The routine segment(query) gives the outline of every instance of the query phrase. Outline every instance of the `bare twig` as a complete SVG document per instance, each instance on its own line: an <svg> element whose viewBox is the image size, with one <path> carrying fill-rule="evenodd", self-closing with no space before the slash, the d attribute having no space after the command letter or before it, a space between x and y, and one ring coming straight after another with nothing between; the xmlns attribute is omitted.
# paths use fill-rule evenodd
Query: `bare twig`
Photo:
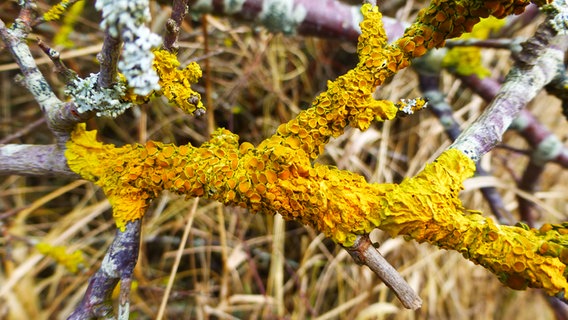
<svg viewBox="0 0 568 320"><path fill-rule="evenodd" d="M164 43L163 45L165 49L172 52L176 52L179 48L178 41L179 34L183 20L187 12L188 8L188 0L173 0L172 11L171 17L167 20L166 25L166 35L164 38Z"/></svg>
<svg viewBox="0 0 568 320"><path fill-rule="evenodd" d="M14 133L4 137L4 138L0 139L0 145L5 144L9 142L19 138L25 135L37 127L45 123L46 119L44 118L40 118L31 123L27 125L23 128Z"/></svg>
<svg viewBox="0 0 568 320"><path fill-rule="evenodd" d="M518 187L522 190L530 193L534 193L538 185L542 174L544 170L544 165L537 161L536 162L534 157L531 158L525 169L525 170L521 179L518 183ZM535 227L535 222L534 203L531 201L520 195L517 195L518 206L521 220L529 226L531 227Z"/></svg>
<svg viewBox="0 0 568 320"><path fill-rule="evenodd" d="M40 47L53 63L55 67L57 72L61 74L64 78L66 83L76 77L76 73L70 69L66 67L62 60L61 61L60 53L47 45L47 44L40 40L38 40L38 46Z"/></svg>
<svg viewBox="0 0 568 320"><path fill-rule="evenodd" d="M388 287L392 289L403 305L407 308L415 310L421 307L422 303L421 299L410 286L401 276L384 258L372 244L368 236L358 236L357 239L352 247L345 248L357 263L363 265L367 265Z"/></svg>
<svg viewBox="0 0 568 320"><path fill-rule="evenodd" d="M118 74L117 68L120 51L121 43L119 39L113 36L108 32L106 32L104 40L103 47L101 51L97 56L100 64L100 70L97 82L98 86L102 88L109 88L116 82L117 72Z"/></svg>
<svg viewBox="0 0 568 320"><path fill-rule="evenodd" d="M518 38L514 38L512 39L508 38L496 39L480 39L471 38L467 39L455 39L447 40L445 47L450 48L468 46L473 46L481 48L508 49L515 52L520 51L520 44L522 43L522 39Z"/></svg>

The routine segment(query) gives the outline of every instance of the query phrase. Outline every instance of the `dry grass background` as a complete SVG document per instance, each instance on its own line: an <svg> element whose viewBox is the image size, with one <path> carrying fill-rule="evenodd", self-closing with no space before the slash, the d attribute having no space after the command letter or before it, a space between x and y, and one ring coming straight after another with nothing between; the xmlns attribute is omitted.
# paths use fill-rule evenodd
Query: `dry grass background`
<svg viewBox="0 0 568 320"><path fill-rule="evenodd" d="M553 319L553 313L539 290L516 291L503 287L494 275L462 258L459 254L398 238L392 239L377 230L371 237L381 243L380 251L418 291L425 303L419 311L404 310L389 289L367 268L356 265L345 251L313 230L271 215L254 215L243 209L225 206L204 199L188 200L166 192L155 201L145 217L139 263L136 268L131 310L134 319L152 319L157 315L166 297L165 318L173 319ZM0 319L64 319L83 296L89 277L98 267L115 231L109 206L102 193L91 183L56 178L8 176L0 178ZM325 88L325 83L355 65L354 45L307 38L287 38L224 19L208 17L208 28L211 90L206 92L203 80L198 90L210 96L214 104L217 125L226 127L240 134L241 140L257 143L272 134L277 126L308 106L314 96ZM319 161L357 172L375 182L396 182L417 172L450 144L441 126L431 114L425 111L415 116L375 125L367 131L350 130L327 146L326 153ZM151 139L167 142L199 144L206 140L207 119L188 116L158 98L150 103L133 109L115 120L101 119L89 121L89 127L98 129L103 140L117 144L141 142ZM19 132L9 143L51 143L53 139L44 123L30 130L29 125L41 117L39 109L29 94L13 80L18 71L10 69L11 59L5 49L0 54L0 140ZM508 208L515 214L517 189L515 183L526 163L526 156L498 148L484 159L484 165L494 173L493 179L471 179L462 195L466 207L490 213L478 190L483 183L498 187ZM69 66L83 75L97 71L95 53L102 40L93 12L87 12L70 35L76 47L61 50ZM568 202L565 186L567 174L557 165L547 165L541 184L542 191L529 196L539 203L540 221L564 221ZM443 88L455 109L455 115L465 127L486 105L452 77L444 75ZM39 240L83 251L86 263L77 275L38 253L34 246ZM530 107L540 119L562 139L568 134L558 101L541 94ZM204 67L203 32L199 22L184 25L180 55L182 61L196 60ZM379 92L382 97L394 99L418 96L416 76L411 70L405 70ZM503 76L509 67L507 53L487 51L486 59L495 76ZM57 92L61 93L62 85L48 62L40 67ZM154 29L159 32L168 14L167 8L153 7ZM57 23L41 26L38 35L49 42L59 30ZM2 20L9 21L14 12L14 2L3 2L0 6ZM514 133L506 133L504 143L522 149L527 145ZM401 15L412 15L421 4L405 6ZM30 42L37 58L43 58L36 46ZM184 230L191 228L185 244ZM172 290L166 295L169 282Z"/></svg>

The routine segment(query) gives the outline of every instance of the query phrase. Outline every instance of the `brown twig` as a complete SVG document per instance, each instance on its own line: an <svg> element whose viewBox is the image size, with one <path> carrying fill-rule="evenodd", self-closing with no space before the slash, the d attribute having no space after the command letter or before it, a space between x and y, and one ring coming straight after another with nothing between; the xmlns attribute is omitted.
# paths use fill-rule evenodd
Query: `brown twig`
<svg viewBox="0 0 568 320"><path fill-rule="evenodd" d="M60 53L47 45L47 44L40 39L38 39L38 45L44 52L53 63L55 67L57 72L61 74L64 78L66 83L67 83L71 80L76 77L76 73L70 69L66 67L63 61L61 60Z"/></svg>
<svg viewBox="0 0 568 320"><path fill-rule="evenodd" d="M545 167L542 163L540 163L531 157L518 184L519 189L528 192L532 194L536 190ZM519 195L517 195L518 204L520 217L522 221L531 227L535 227L536 218L534 211L535 204L531 201Z"/></svg>
<svg viewBox="0 0 568 320"><path fill-rule="evenodd" d="M207 121L208 133L210 134L214 131L216 126L215 119L215 106L212 100L211 68L210 63L210 59L206 58L204 61L204 65L205 95L207 106ZM209 45L208 30L207 15L204 15L201 20L202 22L202 26L204 49L204 55L208 56L209 52Z"/></svg>
<svg viewBox="0 0 568 320"><path fill-rule="evenodd" d="M415 310L421 307L422 303L421 299L410 286L401 276L384 258L373 245L368 236L358 236L357 239L352 247L345 248L355 261L357 263L361 265L366 265L390 288L391 288L401 302L406 308Z"/></svg>
<svg viewBox="0 0 568 320"><path fill-rule="evenodd" d="M171 52L177 52L179 48L178 41L179 33L181 29L181 25L186 14L188 9L188 0L175 0L173 1L171 17L167 20L166 25L166 34L164 38L164 43L163 45L165 49Z"/></svg>
<svg viewBox="0 0 568 320"><path fill-rule="evenodd" d="M121 42L118 38L114 37L108 32L106 31L103 46L101 52L97 54L97 58L100 64L100 70L97 81L98 86L102 88L109 88L116 82L116 78L118 73L117 68L119 58Z"/></svg>

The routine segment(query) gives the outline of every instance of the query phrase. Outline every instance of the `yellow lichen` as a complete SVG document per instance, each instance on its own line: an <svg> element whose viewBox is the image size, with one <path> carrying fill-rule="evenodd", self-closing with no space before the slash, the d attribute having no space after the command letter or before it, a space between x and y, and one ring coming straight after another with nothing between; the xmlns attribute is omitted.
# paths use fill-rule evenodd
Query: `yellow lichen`
<svg viewBox="0 0 568 320"><path fill-rule="evenodd" d="M58 45L62 46L66 48L70 48L74 46L73 42L70 38L70 34L74 31L74 27L76 22L83 10L86 1L78 1L72 5L68 12L65 16L62 24L55 36L53 42ZM44 15L44 18L49 15L49 12ZM54 8L60 5L55 5Z"/></svg>
<svg viewBox="0 0 568 320"><path fill-rule="evenodd" d="M328 89L315 99L311 108L300 113L295 119L279 126L276 133L256 147L248 142L238 143L238 136L224 129L215 130L210 140L197 148L190 145L178 146L152 141L118 147L96 141L96 132L86 131L84 126L77 126L67 145L66 157L70 168L101 187L111 202L117 226L123 230L127 222L142 218L150 200L166 189L190 197L201 196L220 201L225 204L246 207L253 212L278 213L284 217L312 226L343 246L352 246L357 236L379 228L394 236L400 235L460 252L466 257L492 271L507 285L517 288L529 286L543 288L550 294L563 293L568 287L564 274L568 255L568 228L549 225L540 230L495 225L492 220L464 209L458 197L464 179L472 175L475 169L474 162L459 150L448 150L419 174L398 184L369 184L359 175L330 166L313 164L311 160L319 155L330 138L341 135L348 124L364 130L374 120L392 119L403 109L414 111L425 106L425 100L403 101L399 104L371 99L374 89L397 71L407 66L411 58L442 44L447 37L458 36L475 25L481 16L492 14L498 17L521 10L529 2L439 1L421 12L417 23L408 29L404 37L391 45L387 45L378 8L363 5L364 20L358 50L360 61L356 68L328 84ZM170 54L156 54L162 66L161 77L168 78L178 67ZM188 81L199 73L195 70L184 76Z"/></svg>
<svg viewBox="0 0 568 320"><path fill-rule="evenodd" d="M519 14L523 12L525 7L531 2L527 0L511 1L498 1L464 0L453 1L443 0L430 1L430 5L420 11L416 20L410 27L406 29L405 34L395 42L395 46L400 48L404 56L403 60L424 55L430 49L436 47L442 47L446 39L458 37L466 32L471 32L474 26L479 22L481 18L486 18L490 16L501 18L511 14Z"/></svg>
<svg viewBox="0 0 568 320"><path fill-rule="evenodd" d="M69 5L69 0L62 0L61 2L53 6L45 13L44 13L43 17L45 21L54 21L60 19L61 16L66 10Z"/></svg>
<svg viewBox="0 0 568 320"><path fill-rule="evenodd" d="M56 261L57 263L62 265L69 271L73 273L77 273L80 266L84 264L84 261L82 253L80 250L75 251L71 253L67 253L66 247L62 246L53 246L45 242L41 242L36 245L36 249L42 254L50 257Z"/></svg>
<svg viewBox="0 0 568 320"><path fill-rule="evenodd" d="M382 121L392 119L397 115L397 109L393 103L373 100L372 94L377 86L384 82L384 80L393 75L394 71L385 68L388 62L394 59L392 54L385 50L387 43L386 34L383 27L382 16L377 7L366 4L361 10L365 18L361 24L361 33L358 46L359 63L354 69L333 81L328 81L328 89L317 97L313 102L311 108L302 112L290 123L281 125L278 129L278 136L273 137L274 141L266 141L267 144L279 144L282 138L285 145L290 146L287 142L293 141L294 146L305 151L309 157L314 158L319 155L331 137L336 137L342 134L348 125L364 130L368 128L374 120ZM290 141L290 135L298 138ZM303 129L300 137L300 129Z"/></svg>
<svg viewBox="0 0 568 320"><path fill-rule="evenodd" d="M481 48L474 46L465 46L463 47L456 47L448 50L442 61L442 66L448 68L457 74L466 76L475 74L480 77L485 77L490 75L490 71L484 67L482 61ZM504 25L505 21L503 19L499 19L492 17L486 19L482 19L479 23L474 26L472 32L463 34L459 39L487 39L491 32L496 31Z"/></svg>
<svg viewBox="0 0 568 320"><path fill-rule="evenodd" d="M157 73L159 77L159 84L161 89L146 96L140 96L135 94L130 90L125 94L124 99L137 104L147 102L150 97L154 95L162 95L167 98L169 102L175 105L188 114L192 114L197 110L205 110L201 98L200 94L192 89L191 85L197 83L202 76L202 72L199 66L196 62L192 62L184 68L180 68L180 63L177 59L176 55L166 50L154 50L153 68Z"/></svg>
<svg viewBox="0 0 568 320"><path fill-rule="evenodd" d="M160 79L159 83L161 88L159 94L164 95L172 103L180 108L185 112L191 114L198 109L204 110L200 95L191 88L191 85L197 83L202 76L202 72L199 66L196 62L192 62L182 69L179 68L180 64L175 54L165 50L154 50L155 59L154 57L153 67L157 72Z"/></svg>

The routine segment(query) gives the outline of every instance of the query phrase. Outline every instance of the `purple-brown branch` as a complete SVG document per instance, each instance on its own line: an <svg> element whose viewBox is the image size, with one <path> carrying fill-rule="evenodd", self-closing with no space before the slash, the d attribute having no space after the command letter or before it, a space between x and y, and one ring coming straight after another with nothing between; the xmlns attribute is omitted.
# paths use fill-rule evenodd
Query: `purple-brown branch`
<svg viewBox="0 0 568 320"><path fill-rule="evenodd" d="M70 170L67 163L63 150L58 145L36 145L10 144L8 145L0 145L0 175L4 176L9 175L38 176L53 176L66 177L76 179L81 177Z"/></svg>
<svg viewBox="0 0 568 320"><path fill-rule="evenodd" d="M541 123L538 120L529 110L522 109L510 128L517 130L522 137L528 142L532 149L538 149L540 145L544 142L558 139L552 132ZM470 76L460 76L460 80L486 101L491 101L497 94L501 87L500 83L494 79L490 78L481 79L474 75ZM563 146L557 152L555 157L548 159L547 161L556 163L568 169L568 148Z"/></svg>
<svg viewBox="0 0 568 320"><path fill-rule="evenodd" d="M175 0L173 1L171 17L167 20L166 25L166 34L164 38L164 43L163 45L165 49L171 52L176 52L179 48L178 41L179 33L181 29L181 25L186 14L188 9L188 0Z"/></svg>
<svg viewBox="0 0 568 320"><path fill-rule="evenodd" d="M137 261L140 242L141 221L137 220L126 225L125 231L121 231L117 229L113 242L106 253L101 266L97 272L91 278L85 295L79 306L75 310L68 319L76 320L100 318L113 318L113 303L111 295L117 284L121 281L121 292L119 304L119 319L125 319L124 312L128 313L128 309L129 301L123 297L127 297L130 289L133 271Z"/></svg>
<svg viewBox="0 0 568 320"><path fill-rule="evenodd" d="M355 42L360 34L359 23L362 19L360 12L360 6L352 6L336 0L282 0L278 8L288 8L288 10L277 10L263 7L268 1L258 0L246 0L241 7L227 7L225 0L201 1L191 0L190 5L193 13L208 13L216 15L228 16L262 25L272 32L279 32L289 35L316 36L322 38L330 38ZM395 19L383 17L383 21L388 39L393 40L402 35L406 26Z"/></svg>
<svg viewBox="0 0 568 320"><path fill-rule="evenodd" d="M117 67L119 58L121 43L120 39L114 37L107 32L106 32L101 52L97 54L97 58L100 64L100 71L98 76L97 83L100 88L109 88L115 83L117 79L118 69Z"/></svg>

